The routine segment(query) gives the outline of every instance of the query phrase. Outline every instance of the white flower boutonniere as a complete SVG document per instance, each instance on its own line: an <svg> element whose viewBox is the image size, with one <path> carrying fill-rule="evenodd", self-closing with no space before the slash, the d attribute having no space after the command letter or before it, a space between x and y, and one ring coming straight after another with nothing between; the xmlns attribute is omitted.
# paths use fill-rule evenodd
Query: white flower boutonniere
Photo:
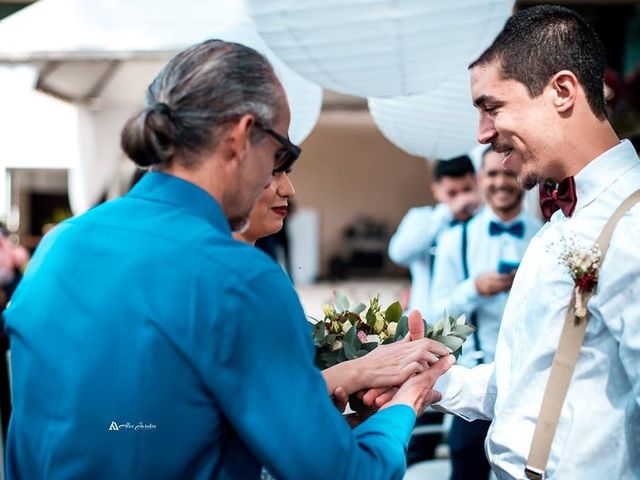
<svg viewBox="0 0 640 480"><path fill-rule="evenodd" d="M559 258L560 264L565 265L568 269L574 280L575 284L575 300L574 311L576 319L577 326L587 314L587 306L585 300L585 295L593 293L597 286L601 257L601 252L599 246L595 244L588 245L580 244L575 238L571 238L565 242L564 248L560 254Z"/></svg>

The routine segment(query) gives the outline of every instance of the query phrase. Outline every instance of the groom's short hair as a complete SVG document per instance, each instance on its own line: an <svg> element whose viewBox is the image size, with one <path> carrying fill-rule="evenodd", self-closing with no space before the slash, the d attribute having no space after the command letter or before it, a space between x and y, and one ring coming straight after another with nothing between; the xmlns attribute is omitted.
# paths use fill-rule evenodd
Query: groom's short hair
<svg viewBox="0 0 640 480"><path fill-rule="evenodd" d="M573 11L563 7L542 5L529 8L518 12L508 19L503 29L491 45L469 68L494 63L499 66L504 78L515 80L525 85L531 97L540 95L552 76L562 70L568 70L574 73L585 91L587 100L593 113L600 119L606 118L604 91L604 78L606 63L604 48L597 35L581 16Z"/></svg>

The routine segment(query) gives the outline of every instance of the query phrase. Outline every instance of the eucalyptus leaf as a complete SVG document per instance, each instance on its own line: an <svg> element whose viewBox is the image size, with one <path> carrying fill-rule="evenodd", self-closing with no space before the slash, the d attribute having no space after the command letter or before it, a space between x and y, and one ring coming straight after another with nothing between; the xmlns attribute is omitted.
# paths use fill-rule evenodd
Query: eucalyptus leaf
<svg viewBox="0 0 640 480"><path fill-rule="evenodd" d="M455 324L451 330L451 334L461 338L465 339L472 333L476 330L474 326L468 325L461 325Z"/></svg>
<svg viewBox="0 0 640 480"><path fill-rule="evenodd" d="M345 295L338 291L334 291L335 303L338 312L343 312L349 309L349 301Z"/></svg>
<svg viewBox="0 0 640 480"><path fill-rule="evenodd" d="M343 344L343 350L347 360L351 360L357 358L357 351L352 344L345 342Z"/></svg>
<svg viewBox="0 0 640 480"><path fill-rule="evenodd" d="M378 347L378 343L374 342L368 342L361 345L361 348L368 351L369 352L373 351L374 349Z"/></svg>
<svg viewBox="0 0 640 480"><path fill-rule="evenodd" d="M455 321L455 325L464 325L467 323L467 319L466 314L461 314Z"/></svg>
<svg viewBox="0 0 640 480"><path fill-rule="evenodd" d="M399 302L394 302L386 309L385 314L385 320L388 322L397 322L401 319L403 310Z"/></svg>
<svg viewBox="0 0 640 480"><path fill-rule="evenodd" d="M360 346L360 341L357 337L357 333L356 329L353 325L347 332L344 336L342 340L344 344L348 344L354 348L354 349Z"/></svg>
<svg viewBox="0 0 640 480"><path fill-rule="evenodd" d="M366 305L362 303L359 303L354 307L350 310L354 313L358 315L360 315L366 309Z"/></svg>
<svg viewBox="0 0 640 480"><path fill-rule="evenodd" d="M437 335L431 338L443 344L449 348L454 351L460 348L464 342L464 340L458 337L454 336L447 336Z"/></svg>
<svg viewBox="0 0 640 480"><path fill-rule="evenodd" d="M448 318L443 322L442 335L445 336L446 336L450 334L451 332L451 323L449 319Z"/></svg>
<svg viewBox="0 0 640 480"><path fill-rule="evenodd" d="M433 328L433 334L436 335L441 335L443 331L444 327L445 319L447 317L443 317L437 321Z"/></svg>

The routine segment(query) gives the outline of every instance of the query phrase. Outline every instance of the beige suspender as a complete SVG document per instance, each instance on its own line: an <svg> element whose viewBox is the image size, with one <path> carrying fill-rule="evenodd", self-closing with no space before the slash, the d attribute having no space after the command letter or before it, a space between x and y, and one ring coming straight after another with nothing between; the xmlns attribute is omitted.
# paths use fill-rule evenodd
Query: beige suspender
<svg viewBox="0 0 640 480"><path fill-rule="evenodd" d="M548 382L546 386L533 437L525 472L527 478L533 480L541 480L545 478L544 473L562 407L584 338L589 316L589 312L578 324L574 315L575 295L575 289L572 295L556 353L554 357ZM630 208L640 201L640 189L629 196L617 209L610 218L597 240L601 253L600 265L602 265L614 230L618 222ZM585 306L593 293L588 293L583 296Z"/></svg>

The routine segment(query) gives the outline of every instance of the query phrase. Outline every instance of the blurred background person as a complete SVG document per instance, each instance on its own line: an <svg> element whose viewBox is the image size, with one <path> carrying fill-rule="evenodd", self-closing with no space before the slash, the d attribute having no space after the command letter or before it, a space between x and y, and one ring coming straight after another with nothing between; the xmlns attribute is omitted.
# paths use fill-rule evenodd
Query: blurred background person
<svg viewBox="0 0 640 480"><path fill-rule="evenodd" d="M503 155L495 152L490 148L484 152L478 178L481 191L486 201L485 207L470 221L452 228L441 235L436 252L433 280L432 300L436 309L454 316L465 314L477 329L470 339L457 363L470 367L486 362L492 362L505 303L519 264L529 242L541 226L540 220L523 210L523 190L519 187L514 175L506 171L502 166ZM488 478L490 468L484 452L484 442L490 422L478 420L470 423L454 416L448 439L450 448L452 465L452 480L480 480Z"/></svg>
<svg viewBox="0 0 640 480"><path fill-rule="evenodd" d="M418 309L427 319L432 309L430 299L431 281L434 249L439 235L454 223L467 221L476 212L481 202L478 192L473 163L466 154L449 160L441 160L436 163L433 172L432 193L438 204L434 206L426 206L411 208L402 220L389 243L388 253L392 261L409 269L411 276L411 287L408 305L409 310Z"/></svg>

